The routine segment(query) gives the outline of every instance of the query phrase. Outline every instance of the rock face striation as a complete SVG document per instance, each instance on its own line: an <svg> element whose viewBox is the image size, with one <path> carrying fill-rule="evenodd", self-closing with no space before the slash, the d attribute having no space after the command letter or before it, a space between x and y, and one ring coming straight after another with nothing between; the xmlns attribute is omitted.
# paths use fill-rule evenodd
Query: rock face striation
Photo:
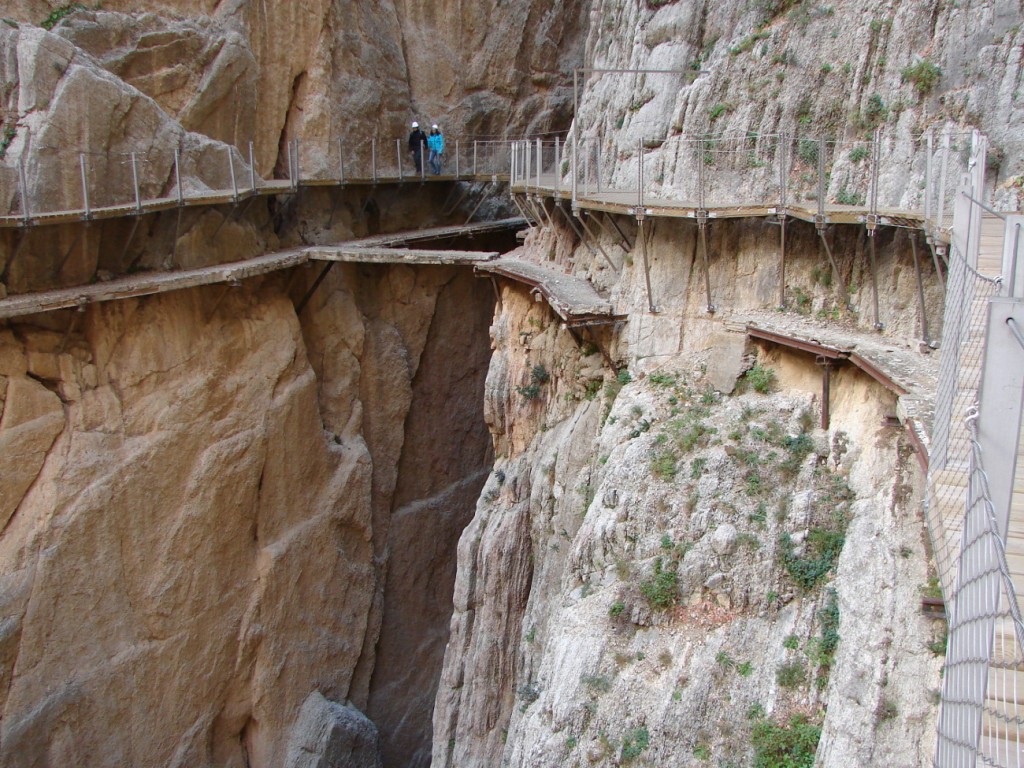
<svg viewBox="0 0 1024 768"><path fill-rule="evenodd" d="M454 577L451 559L425 551L415 572L389 568L391 548L402 545L411 518L427 529L460 531L489 462L487 434L479 416L490 306L472 299L473 277L461 271L376 268L369 278L352 271L321 288L302 327L280 279L102 305L87 311L80 327L62 333L25 325L3 332L0 377L0 440L4 446L2 580L4 696L0 762L14 767L50 764L282 765L301 706L313 692L332 702L387 712L374 698L400 673L412 685L431 691L443 647L447 612L437 602ZM424 410L447 401L455 451L422 453ZM430 709L388 721L390 739L423 740ZM429 482L398 481L398 467L430 462ZM430 638L416 647L417 665L401 660L403 632ZM461 321L457 355L445 319L456 307ZM394 599L416 607L403 617Z"/></svg>
<svg viewBox="0 0 1024 768"><path fill-rule="evenodd" d="M777 230L771 221L713 222L708 235L715 315L709 315L694 223L663 220L641 232L620 216L625 238L600 238L613 264L582 247L559 219L533 230L514 257L588 279L627 321L572 333L522 288L453 269L338 265L296 313L316 275L302 271L18 320L0 326L0 762L4 765L357 766L742 765L793 730L813 735L818 765L928 765L944 628L916 610L930 573L919 506L921 472L901 431L887 425L896 397L852 369L834 374L831 426L820 429L820 376L810 360L746 340L744 319L778 304ZM337 141L395 140L413 118L441 121L449 134L481 138L565 130L571 117L573 67L632 70L585 77L577 124L617 183L635 179L641 146L651 193L683 190L705 158L678 152L672 137L724 133L852 140L885 128L883 192L907 201L920 194L923 130L948 128L962 147L970 128L989 133L995 196L1003 206L1020 205L1022 16L1015 2L910 3L539 1L468 3L113 1L69 14L48 31L36 25L54 10L39 0L14 0L0 29L4 211L19 211L17 160L23 161L30 199L45 207L81 207L83 166L97 205L131 186L131 152L143 156L142 194L173 194L176 151L186 189L228 188L233 170L265 178L289 175L288 142L302 140L302 169L334 167ZM235 208L117 222L0 232L0 295L89 282L111 273L213 264L305 242L326 242L438 220L447 202L419 191L379 190L333 196L321 189ZM813 227L791 226L788 280L813 320L866 331L872 303L866 234L854 227L830 235L844 292L824 280ZM942 285L926 264L920 303L905 232L886 229L877 235L880 319L893 345L939 327ZM828 194L868 178L862 162L838 152ZM643 69L706 70L694 80ZM811 184L797 172L792 188L806 203ZM719 181L733 193L744 175Z"/></svg>

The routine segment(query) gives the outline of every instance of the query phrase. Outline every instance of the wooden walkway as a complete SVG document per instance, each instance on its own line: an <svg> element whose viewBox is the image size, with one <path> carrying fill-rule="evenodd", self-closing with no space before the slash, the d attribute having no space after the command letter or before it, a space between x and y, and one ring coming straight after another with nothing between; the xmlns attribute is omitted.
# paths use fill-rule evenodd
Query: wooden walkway
<svg viewBox="0 0 1024 768"><path fill-rule="evenodd" d="M577 187L576 202L580 208L634 217L640 209L645 217L658 217L698 219L701 211L706 210L709 219L741 218L775 216L786 216L812 223L816 222L820 211L817 205L788 203L783 207L778 201L768 201L722 205L708 205L702 209L697 201L666 198L645 194L641 197L636 191L599 191ZM516 184L510 189L513 193L526 194L559 200L572 200L572 190L562 183L552 174L543 174L539 183ZM866 224L871 211L863 206L827 204L821 207L825 223L848 224L861 223ZM879 209L877 225L924 229L925 220L922 212Z"/></svg>
<svg viewBox="0 0 1024 768"><path fill-rule="evenodd" d="M45 210L30 210L28 217L23 213L0 215L0 228L21 228L130 217L183 208L239 204L255 197L297 194L301 189L328 187L370 187L390 185L412 185L463 182L484 182L507 181L509 174L461 173L459 174L384 176L364 178L327 178L301 179L296 185L287 180L260 180L256 185L237 189L219 189L193 193L183 193L180 198L175 195L103 206L72 208L51 211Z"/></svg>
<svg viewBox="0 0 1024 768"><path fill-rule="evenodd" d="M543 297L559 317L569 325L591 325L611 323L624 318L620 315L616 315L611 304L600 296L588 280L545 268L534 263L511 258L500 258L493 261L476 264L477 271L501 276L529 285Z"/></svg>
<svg viewBox="0 0 1024 768"><path fill-rule="evenodd" d="M89 304L150 295L217 283L235 284L242 280L314 261L375 264L452 265L471 266L482 272L520 282L538 292L568 326L613 322L619 318L588 281L520 260L500 258L499 252L399 247L413 242L462 237L524 226L526 220L513 218L462 226L440 227L381 235L334 245L311 246L268 254L239 262L179 271L134 274L99 283L20 295L0 299L0 320L70 308L83 308Z"/></svg>
<svg viewBox="0 0 1024 768"><path fill-rule="evenodd" d="M724 319L726 329L744 333L753 338L776 343L804 351L837 364L848 363L860 369L890 391L897 398L896 416L907 431L923 467L927 467L935 393L939 367L938 353L922 351L916 342L884 337L867 332L821 325L803 317L764 312L746 312Z"/></svg>

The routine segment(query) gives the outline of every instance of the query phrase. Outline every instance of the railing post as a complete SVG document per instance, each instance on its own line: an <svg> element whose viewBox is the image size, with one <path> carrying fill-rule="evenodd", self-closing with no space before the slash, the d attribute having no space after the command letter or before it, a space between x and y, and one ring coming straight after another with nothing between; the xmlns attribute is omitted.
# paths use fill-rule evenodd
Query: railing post
<svg viewBox="0 0 1024 768"><path fill-rule="evenodd" d="M941 151L939 187L937 195L937 207L936 220L938 229L944 228L944 218L946 177L948 165L948 157L950 146L950 130L948 126L944 130L942 140Z"/></svg>
<svg viewBox="0 0 1024 768"><path fill-rule="evenodd" d="M825 161L825 140L819 136L817 140L818 148L817 179L818 215L823 218L824 214L825 178L825 173L824 169Z"/></svg>
<svg viewBox="0 0 1024 768"><path fill-rule="evenodd" d="M250 186L251 191L255 193L256 187L256 175L254 157L254 141L248 141L248 158L249 164Z"/></svg>
<svg viewBox="0 0 1024 768"><path fill-rule="evenodd" d="M455 145L455 176L457 180L460 175L460 161L459 157L460 151L460 141L456 138Z"/></svg>
<svg viewBox="0 0 1024 768"><path fill-rule="evenodd" d="M401 145L401 137L396 140L396 155L398 166L398 175L399 181L404 180L404 176L402 164Z"/></svg>
<svg viewBox="0 0 1024 768"><path fill-rule="evenodd" d="M426 170L428 159L427 147L426 142L422 141L420 143L420 175L421 181L426 179Z"/></svg>
<svg viewBox="0 0 1024 768"><path fill-rule="evenodd" d="M931 203L932 187L932 176L933 134L930 128L926 135L925 185L924 204L924 217L926 234L931 241L931 215L932 207Z"/></svg>
<svg viewBox="0 0 1024 768"><path fill-rule="evenodd" d="M528 191L532 168L530 147L528 139L524 139L522 142L522 149L524 160L524 190Z"/></svg>
<svg viewBox="0 0 1024 768"><path fill-rule="evenodd" d="M295 185L294 178L293 146L291 141L286 143L286 150L288 169L288 176L289 186L294 189Z"/></svg>
<svg viewBox="0 0 1024 768"><path fill-rule="evenodd" d="M174 152L174 165L176 182L177 202L180 207L183 203L183 193L180 169L180 149L176 148Z"/></svg>
<svg viewBox="0 0 1024 768"><path fill-rule="evenodd" d="M477 174L478 152L478 146L479 142L474 139L473 148L472 176L473 174L474 178Z"/></svg>
<svg viewBox="0 0 1024 768"><path fill-rule="evenodd" d="M19 157L19 170L21 190L22 208L22 216L25 225L28 225L31 217L28 191L27 176L25 165L24 150Z"/></svg>
<svg viewBox="0 0 1024 768"><path fill-rule="evenodd" d="M559 136L556 136L554 142L555 188L554 186L556 192L560 192L562 184L561 173L560 151L561 149Z"/></svg>
<svg viewBox="0 0 1024 768"><path fill-rule="evenodd" d="M590 186L589 182L590 162L590 153L586 144L584 147L584 194L589 195ZM576 195L575 171L574 174L574 201L575 203Z"/></svg>
<svg viewBox="0 0 1024 768"><path fill-rule="evenodd" d="M596 156L595 160L596 164L596 190L599 195L602 191L602 144L601 135L599 131L596 141Z"/></svg>
<svg viewBox="0 0 1024 768"><path fill-rule="evenodd" d="M371 139L371 163L372 179L375 184L377 180L376 146L376 136Z"/></svg>
<svg viewBox="0 0 1024 768"><path fill-rule="evenodd" d="M136 152L131 152L131 162L136 209L137 212L141 213L142 207L137 168Z"/></svg>
<svg viewBox="0 0 1024 768"><path fill-rule="evenodd" d="M542 153L542 142L540 138L536 138L536 151L537 155L536 162L537 167L536 172L536 187L539 189L541 185L541 177L543 160Z"/></svg>
<svg viewBox="0 0 1024 768"><path fill-rule="evenodd" d="M344 140L340 138L338 139L339 149L339 182L343 184L345 180L344 161Z"/></svg>
<svg viewBox="0 0 1024 768"><path fill-rule="evenodd" d="M87 178L86 159L85 153L80 153L80 165L82 189L83 193L84 215L86 219L91 218L91 212Z"/></svg>
<svg viewBox="0 0 1024 768"><path fill-rule="evenodd" d="M294 160L295 176L293 185L293 189L297 190L301 181L301 170L299 148L299 139L295 138L293 141L294 153Z"/></svg>
<svg viewBox="0 0 1024 768"><path fill-rule="evenodd" d="M229 144L227 147L229 170L232 188L232 198L234 202L238 202L238 193L232 148Z"/></svg>
<svg viewBox="0 0 1024 768"><path fill-rule="evenodd" d="M786 133L782 132L779 136L779 146L777 154L779 158L780 192L780 209L785 210L787 205L788 163L787 154L788 146Z"/></svg>
<svg viewBox="0 0 1024 768"><path fill-rule="evenodd" d="M638 160L638 193L637 202L638 210L642 211L644 209L643 196L643 141L641 137L638 141L638 150L637 154Z"/></svg>

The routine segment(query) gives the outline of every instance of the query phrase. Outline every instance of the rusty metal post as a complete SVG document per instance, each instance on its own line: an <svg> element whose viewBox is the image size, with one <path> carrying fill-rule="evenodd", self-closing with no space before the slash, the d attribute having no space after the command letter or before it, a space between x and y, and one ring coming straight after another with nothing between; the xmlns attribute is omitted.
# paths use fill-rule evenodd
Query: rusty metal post
<svg viewBox="0 0 1024 768"><path fill-rule="evenodd" d="M928 332L927 317L927 307L926 309L923 287L923 280L917 248L917 236L915 231L909 234L911 245L917 283L919 305L921 316L922 335L924 340L930 347L933 343Z"/></svg>
<svg viewBox="0 0 1024 768"><path fill-rule="evenodd" d="M875 242L876 238L875 222L869 220L868 229L868 239L872 287L873 309L873 326L875 330L880 331L883 327L880 321L877 273L876 252Z"/></svg>
<svg viewBox="0 0 1024 768"><path fill-rule="evenodd" d="M823 369L822 376L822 391L821 420L820 425L823 430L828 430L830 425L830 375L833 363L828 357L822 356L817 356L816 361Z"/></svg>
<svg viewBox="0 0 1024 768"><path fill-rule="evenodd" d="M403 164L401 149L401 140L399 137L396 141L396 155L399 181L404 181Z"/></svg>
<svg viewBox="0 0 1024 768"><path fill-rule="evenodd" d="M648 306L649 310L652 314L656 314L658 310L654 304L650 278L650 272L646 244L646 240L643 229L643 223L645 219L645 215L642 208L637 211L637 219L638 231L637 238L640 242L641 246L641 251L644 268L645 282L648 299Z"/></svg>
<svg viewBox="0 0 1024 768"><path fill-rule="evenodd" d="M456 138L455 145L455 177L458 178L460 177L460 141Z"/></svg>
<svg viewBox="0 0 1024 768"><path fill-rule="evenodd" d="M375 184L377 181L377 173L376 150L376 136L371 139L371 166L372 180Z"/></svg>
<svg viewBox="0 0 1024 768"><path fill-rule="evenodd" d="M708 224L708 213L705 209L697 211L698 219L698 224L699 236L704 268L704 276L706 299L706 311L712 314L717 310L712 301L710 278L710 269L708 252L706 240L706 232Z"/></svg>

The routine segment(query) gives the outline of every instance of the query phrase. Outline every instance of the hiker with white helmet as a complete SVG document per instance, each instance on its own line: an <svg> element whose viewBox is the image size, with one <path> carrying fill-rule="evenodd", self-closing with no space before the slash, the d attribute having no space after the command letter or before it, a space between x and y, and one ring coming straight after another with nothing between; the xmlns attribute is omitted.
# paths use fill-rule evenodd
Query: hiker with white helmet
<svg viewBox="0 0 1024 768"><path fill-rule="evenodd" d="M408 139L408 146L409 150L412 154L417 174L422 174L423 149L428 139L427 135L419 126L418 122L412 121L412 130Z"/></svg>

